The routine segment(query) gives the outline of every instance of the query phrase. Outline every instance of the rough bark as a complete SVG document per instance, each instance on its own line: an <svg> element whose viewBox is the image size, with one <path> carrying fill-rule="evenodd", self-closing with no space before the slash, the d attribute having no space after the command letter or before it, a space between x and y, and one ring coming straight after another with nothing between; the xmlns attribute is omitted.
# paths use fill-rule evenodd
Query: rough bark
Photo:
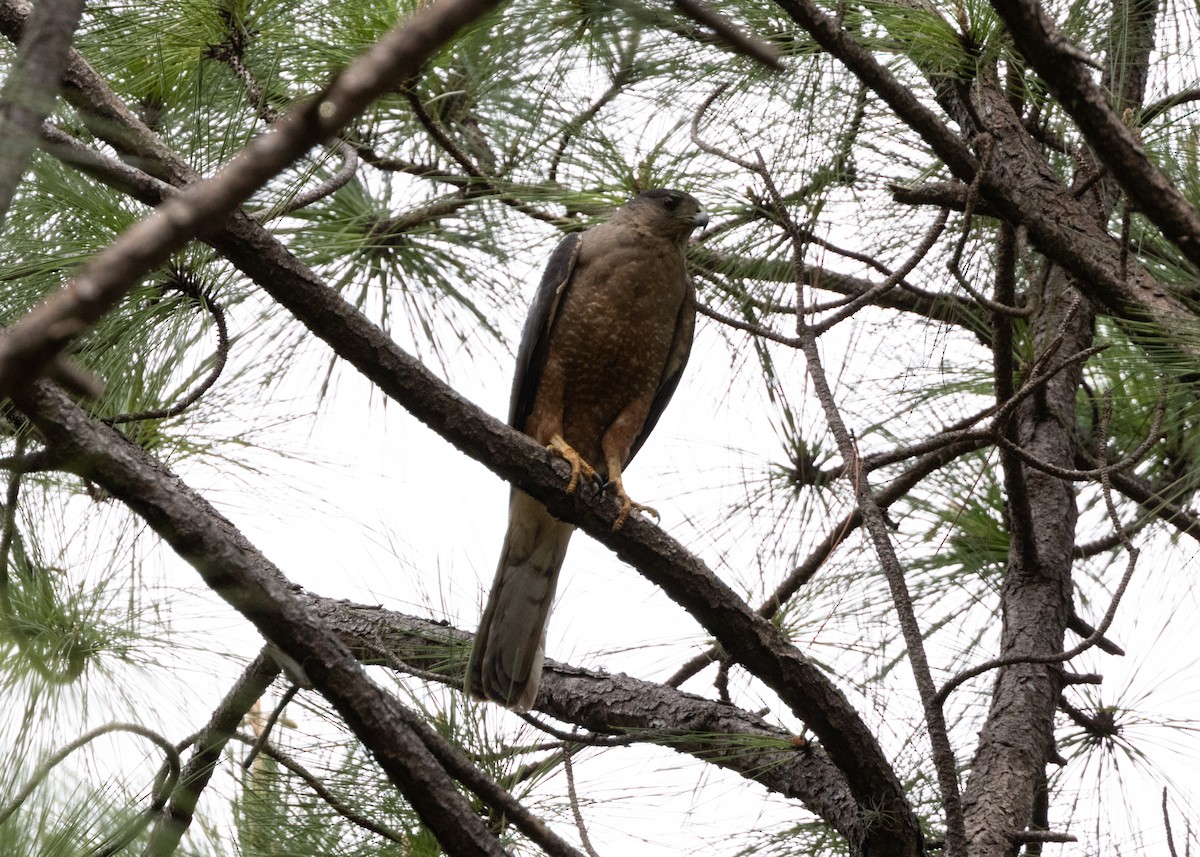
<svg viewBox="0 0 1200 857"><path fill-rule="evenodd" d="M822 748L736 707L683 692L671 687L625 675L592 671L553 661L546 661L536 710L595 733L625 736L669 748L735 772L776 793L796 799L850 840L861 837L861 816L844 777L831 762ZM461 687L465 659L474 635L441 623L393 612L378 606L362 605L302 592L314 612L365 662L419 669L426 678L432 672L452 687ZM381 649L391 657L381 658Z"/></svg>
<svg viewBox="0 0 1200 857"><path fill-rule="evenodd" d="M1134 203L1193 264L1200 269L1200 214L1148 156L1119 105L1114 105L1106 88L1096 84L1087 65L1081 61L1078 48L1072 46L1036 0L992 0L992 4L1003 20L1018 49L1049 87L1056 100L1074 120L1093 152ZM1143 3L1141 13L1152 23L1155 16L1155 3Z"/></svg>
<svg viewBox="0 0 1200 857"><path fill-rule="evenodd" d="M1055 754L1053 724L1062 685L1062 666L1019 664L998 670L990 710L979 740L965 800L972 855L1012 855L1018 850L1015 836L1032 824L1046 767ZM1063 650L1064 633L1072 615L1072 546L1077 515L1074 486L1002 451L1010 524L1009 562L1001 595L1004 620L1000 655L1052 655ZM1061 468L1072 468L1077 458L1076 402L1082 379L1082 366L1076 365L1055 376L1040 393L1017 409L1008 437L1039 460ZM1033 300L1042 310L1035 315L1030 329L1038 354L1054 348L1058 360L1092 345L1095 312L1086 290L1056 265ZM1141 105L1153 40L1154 2L1118 0L1113 7L1114 26L1123 34L1113 42L1122 59L1110 63L1103 79L1118 107ZM1111 175L1098 183L1090 218L1092 231L1103 230L1117 203L1121 188ZM1100 168L1093 160L1076 179L1085 180ZM1077 211L1073 223L1088 226Z"/></svg>
<svg viewBox="0 0 1200 857"><path fill-rule="evenodd" d="M1016 835L1025 829L1032 815L1036 784L1054 751L1053 720L1062 684L1061 665L1019 664L998 669L987 719L980 735L964 799L970 854L974 857L1016 854ZM1073 485L1024 463L1013 453L1002 455L1010 525L1009 559L1001 594L1003 622L999 656L1047 656L1062 651L1072 601L1071 570L1077 513ZM1083 370L1077 363L1056 374L1041 391L1019 407L1012 421L1010 438L1039 460L1069 468L1075 455L1075 401ZM1050 278L1043 300L1043 311L1035 317L1033 335L1040 354L1055 342L1059 361L1091 345L1093 321L1091 308L1061 275Z"/></svg>

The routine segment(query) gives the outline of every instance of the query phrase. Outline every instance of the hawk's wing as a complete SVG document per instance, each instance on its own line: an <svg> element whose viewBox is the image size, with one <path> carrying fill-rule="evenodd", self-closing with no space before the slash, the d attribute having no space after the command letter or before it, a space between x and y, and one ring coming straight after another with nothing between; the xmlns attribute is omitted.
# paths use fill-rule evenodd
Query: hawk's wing
<svg viewBox="0 0 1200 857"><path fill-rule="evenodd" d="M559 305L573 273L582 239L581 233L572 233L563 238L551 256L527 316L519 347L510 404L509 426L523 431L525 421L531 412L545 362L551 334Z"/></svg>
<svg viewBox="0 0 1200 857"><path fill-rule="evenodd" d="M693 340L695 324L695 292L689 282L676 324L676 331L660 383L648 414L630 451L629 462L633 459L651 432L676 390L689 357Z"/></svg>

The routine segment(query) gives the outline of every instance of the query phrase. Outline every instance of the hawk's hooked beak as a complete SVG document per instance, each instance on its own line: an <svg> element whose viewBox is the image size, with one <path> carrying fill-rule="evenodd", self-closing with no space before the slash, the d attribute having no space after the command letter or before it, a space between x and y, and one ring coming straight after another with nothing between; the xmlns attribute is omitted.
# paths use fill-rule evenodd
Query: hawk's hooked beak
<svg viewBox="0 0 1200 857"><path fill-rule="evenodd" d="M693 222L696 227L705 227L709 222L709 217L705 209L702 207L693 215Z"/></svg>

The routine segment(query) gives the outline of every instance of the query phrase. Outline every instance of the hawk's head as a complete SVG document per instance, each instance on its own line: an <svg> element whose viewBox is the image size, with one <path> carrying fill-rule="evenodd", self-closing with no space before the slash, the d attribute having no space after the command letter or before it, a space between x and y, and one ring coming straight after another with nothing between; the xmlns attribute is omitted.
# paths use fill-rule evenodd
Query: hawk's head
<svg viewBox="0 0 1200 857"><path fill-rule="evenodd" d="M641 223L658 233L669 235L684 242L694 229L706 225L709 219L704 207L696 198L682 191L670 189L651 189L640 194L625 205L626 210Z"/></svg>

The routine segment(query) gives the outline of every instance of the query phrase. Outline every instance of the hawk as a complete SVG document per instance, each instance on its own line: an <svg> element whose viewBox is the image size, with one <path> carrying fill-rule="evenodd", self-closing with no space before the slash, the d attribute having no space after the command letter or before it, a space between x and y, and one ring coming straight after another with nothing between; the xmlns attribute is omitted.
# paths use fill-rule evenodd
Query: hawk
<svg viewBox="0 0 1200 857"><path fill-rule="evenodd" d="M691 349L695 320L695 293L686 269L685 248L692 230L709 222L704 208L693 196L677 190L655 189L637 195L602 224L564 238L552 254L527 317L518 354L508 422L571 463L570 494L583 478L593 478L613 490L623 506L613 528L619 529L633 509L657 513L629 499L622 481L624 469L645 441L675 391ZM542 667L546 627L559 573L574 526L557 520L538 502L514 488L510 497L508 526L495 578L479 626L467 674L467 692L521 711L529 709L535 701Z"/></svg>

